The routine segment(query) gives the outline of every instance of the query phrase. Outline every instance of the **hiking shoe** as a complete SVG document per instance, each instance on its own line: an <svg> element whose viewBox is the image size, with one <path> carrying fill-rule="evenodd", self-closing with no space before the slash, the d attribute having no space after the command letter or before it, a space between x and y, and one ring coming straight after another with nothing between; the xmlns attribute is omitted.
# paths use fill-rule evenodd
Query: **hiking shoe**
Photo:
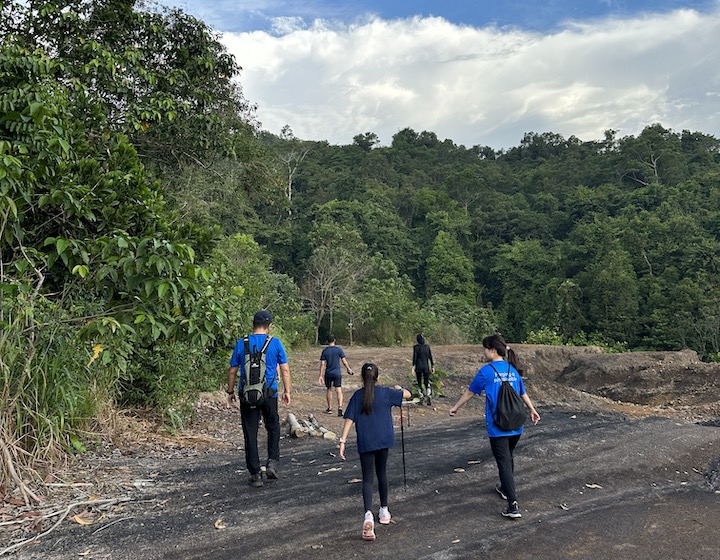
<svg viewBox="0 0 720 560"><path fill-rule="evenodd" d="M327 408L325 412L328 414L332 414L332 412L331 408Z"/></svg>
<svg viewBox="0 0 720 560"><path fill-rule="evenodd" d="M421 393L420 392L418 399L419 397L419 404L422 405L424 404L424 400L425 398L423 394Z"/></svg>
<svg viewBox="0 0 720 560"><path fill-rule="evenodd" d="M261 473L252 474L248 482L252 487L258 488L263 486L262 475Z"/></svg>
<svg viewBox="0 0 720 560"><path fill-rule="evenodd" d="M369 540L367 541L375 540L376 536L374 530L374 520L372 512L367 511L364 519L362 531L362 536L363 540Z"/></svg>
<svg viewBox="0 0 720 560"><path fill-rule="evenodd" d="M507 495L502 491L501 487L501 483L497 483L495 487L496 492L500 495L503 500L507 501L508 499Z"/></svg>
<svg viewBox="0 0 720 560"><path fill-rule="evenodd" d="M427 406L431 406L431 398L429 394L426 398L426 404Z"/></svg>
<svg viewBox="0 0 720 560"><path fill-rule="evenodd" d="M391 515L388 508L386 507L380 507L378 517L380 525L381 524L386 525L391 523Z"/></svg>
<svg viewBox="0 0 720 560"><path fill-rule="evenodd" d="M338 417L342 417L343 415L343 410L342 408L338 408Z"/></svg>
<svg viewBox="0 0 720 560"><path fill-rule="evenodd" d="M514 501L508 505L508 506L502 513L503 516L516 519L522 517L518 505L518 501Z"/></svg>
<svg viewBox="0 0 720 560"><path fill-rule="evenodd" d="M277 461L275 460L269 459L266 464L265 473L268 480L275 480L279 478L277 470Z"/></svg>

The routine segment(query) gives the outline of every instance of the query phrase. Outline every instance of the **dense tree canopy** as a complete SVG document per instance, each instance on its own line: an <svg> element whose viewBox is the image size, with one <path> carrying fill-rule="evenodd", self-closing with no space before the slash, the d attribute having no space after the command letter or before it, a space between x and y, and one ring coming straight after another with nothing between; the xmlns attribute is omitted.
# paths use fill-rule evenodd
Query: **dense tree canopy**
<svg viewBox="0 0 720 560"><path fill-rule="evenodd" d="M598 142L529 131L511 150L458 145L429 131L400 130L386 147L371 130L356 135L348 146L298 139L287 125L279 137L261 130L238 82L239 65L205 24L183 13L129 0L26 0L0 4L0 384L0 440L3 455L20 461L28 452L81 445L73 438L108 402L155 407L171 425L183 422L193 390L216 387L227 361L227 351L259 307L273 310L277 333L288 345L317 342L332 329L339 338L369 344L409 343L420 330L434 343L476 342L498 328L512 341L551 340L574 344L596 343L623 348L694 349L707 359L720 359L720 140L701 132L676 132L654 123L636 136L620 137L611 129ZM10 471L0 471L1 486Z"/></svg>

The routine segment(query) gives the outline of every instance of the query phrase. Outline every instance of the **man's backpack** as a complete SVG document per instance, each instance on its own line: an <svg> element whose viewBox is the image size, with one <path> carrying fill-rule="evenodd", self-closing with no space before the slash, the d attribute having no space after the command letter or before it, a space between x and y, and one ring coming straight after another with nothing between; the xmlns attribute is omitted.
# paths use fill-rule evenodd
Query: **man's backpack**
<svg viewBox="0 0 720 560"><path fill-rule="evenodd" d="M498 394L493 421L498 428L503 431L513 431L517 430L524 425L527 415L526 407L522 398L508 380L510 376L510 365L508 362L508 378L502 379L494 366L490 364L498 378L502 381Z"/></svg>
<svg viewBox="0 0 720 560"><path fill-rule="evenodd" d="M261 406L268 396L269 391L266 387L266 353L272 337L268 335L264 344L260 350L255 349L251 350L248 336L244 337L245 374L245 378L241 395L241 400L252 407Z"/></svg>

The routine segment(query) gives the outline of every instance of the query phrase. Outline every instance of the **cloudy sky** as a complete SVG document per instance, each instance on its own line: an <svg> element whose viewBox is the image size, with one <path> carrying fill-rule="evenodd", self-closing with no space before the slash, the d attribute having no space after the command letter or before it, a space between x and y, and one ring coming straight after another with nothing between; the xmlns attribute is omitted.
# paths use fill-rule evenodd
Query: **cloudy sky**
<svg viewBox="0 0 720 560"><path fill-rule="evenodd" d="M298 138L349 145L356 134L374 132L386 146L400 129L426 130L465 146L486 145L497 149L517 146L526 132L552 132L585 140L601 139L605 130L615 128L620 136L637 134L648 124L659 123L678 132L688 129L720 137L720 0L355 0L349 3L336 0L160 0L166 5L178 7L201 19L223 34L223 41L243 68L240 79L246 99L258 105L257 115L264 129L277 134L287 123Z"/></svg>

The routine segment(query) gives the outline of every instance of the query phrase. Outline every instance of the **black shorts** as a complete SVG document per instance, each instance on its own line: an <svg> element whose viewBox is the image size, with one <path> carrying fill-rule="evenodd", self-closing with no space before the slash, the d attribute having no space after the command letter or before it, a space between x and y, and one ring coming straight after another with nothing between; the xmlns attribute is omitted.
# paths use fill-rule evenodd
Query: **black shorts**
<svg viewBox="0 0 720 560"><path fill-rule="evenodd" d="M342 387L342 374L329 374L325 373L325 385L328 389L334 386L337 387Z"/></svg>

